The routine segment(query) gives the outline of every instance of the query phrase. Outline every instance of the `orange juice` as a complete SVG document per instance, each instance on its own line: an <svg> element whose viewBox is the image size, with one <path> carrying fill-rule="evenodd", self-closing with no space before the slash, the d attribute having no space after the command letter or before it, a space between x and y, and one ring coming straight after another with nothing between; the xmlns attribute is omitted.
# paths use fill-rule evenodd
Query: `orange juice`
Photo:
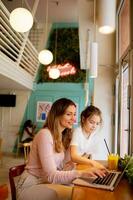
<svg viewBox="0 0 133 200"><path fill-rule="evenodd" d="M119 158L118 154L109 154L108 157L108 169L111 170L117 170L118 168L118 162Z"/></svg>

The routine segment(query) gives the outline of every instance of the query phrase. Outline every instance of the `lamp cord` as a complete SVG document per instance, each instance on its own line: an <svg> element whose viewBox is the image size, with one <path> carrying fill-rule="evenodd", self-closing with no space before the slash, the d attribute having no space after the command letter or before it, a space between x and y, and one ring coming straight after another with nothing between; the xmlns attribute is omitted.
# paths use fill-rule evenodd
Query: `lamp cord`
<svg viewBox="0 0 133 200"><path fill-rule="evenodd" d="M56 24L56 28L55 39L55 64L56 66L57 58L57 41L58 33L57 26Z"/></svg>
<svg viewBox="0 0 133 200"><path fill-rule="evenodd" d="M94 41L96 41L96 0L94 0Z"/></svg>
<svg viewBox="0 0 133 200"><path fill-rule="evenodd" d="M48 32L48 0L46 2L46 12L45 25L45 47L46 45L47 38Z"/></svg>
<svg viewBox="0 0 133 200"><path fill-rule="evenodd" d="M56 26L55 39L55 66L57 63L57 41L58 35L57 24L57 20L56 22ZM57 7L58 7L59 2L57 1L55 2Z"/></svg>

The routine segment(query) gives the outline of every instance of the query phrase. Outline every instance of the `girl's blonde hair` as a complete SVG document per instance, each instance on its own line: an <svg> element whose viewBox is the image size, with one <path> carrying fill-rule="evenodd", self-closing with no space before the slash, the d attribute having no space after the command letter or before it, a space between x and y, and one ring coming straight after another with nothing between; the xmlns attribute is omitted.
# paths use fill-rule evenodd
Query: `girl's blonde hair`
<svg viewBox="0 0 133 200"><path fill-rule="evenodd" d="M64 115L67 108L71 105L72 105L76 107L76 104L71 100L66 98L62 98L57 100L53 103L48 115L46 121L44 125L44 129L45 128L47 127L50 130L53 137L55 149L55 151L59 153L60 152L65 148L66 149L69 145L71 137L71 129L66 128L61 134L59 131L59 119Z"/></svg>

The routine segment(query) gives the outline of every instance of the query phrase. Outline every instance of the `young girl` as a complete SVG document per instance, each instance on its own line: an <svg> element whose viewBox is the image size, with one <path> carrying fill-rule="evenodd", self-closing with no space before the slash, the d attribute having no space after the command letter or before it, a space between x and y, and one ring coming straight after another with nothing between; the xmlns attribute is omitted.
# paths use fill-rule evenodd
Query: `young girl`
<svg viewBox="0 0 133 200"><path fill-rule="evenodd" d="M71 191L66 193L65 199L61 194L63 193L65 185L61 187L57 187L57 184L64 185L71 184L74 179L78 177L83 177L102 176L106 175L104 171L98 169L92 168L80 171L81 170L66 170L66 166L64 166L65 147L69 146L64 143L69 140L69 131L71 131L72 126L75 120L76 110L76 106L74 102L70 100L65 98L61 98L54 102L49 113L43 128L35 136L32 144L32 148L30 153L28 162L26 166L25 170L20 179L17 186L17 199L22 200L45 200L43 199L50 200L64 199L66 200L71 199ZM61 137L67 137L68 135L68 140Z"/></svg>
<svg viewBox="0 0 133 200"><path fill-rule="evenodd" d="M70 148L72 161L77 163L90 165L101 168L105 168L100 163L90 159L90 158L95 159L97 159L100 154L101 148L100 144L102 141L100 137L100 134L97 134L96 131L97 127L102 123L102 119L101 112L97 107L90 105L92 106L88 106L86 109L82 111L81 116L81 126L77 128L74 130L70 146L72 147Z"/></svg>

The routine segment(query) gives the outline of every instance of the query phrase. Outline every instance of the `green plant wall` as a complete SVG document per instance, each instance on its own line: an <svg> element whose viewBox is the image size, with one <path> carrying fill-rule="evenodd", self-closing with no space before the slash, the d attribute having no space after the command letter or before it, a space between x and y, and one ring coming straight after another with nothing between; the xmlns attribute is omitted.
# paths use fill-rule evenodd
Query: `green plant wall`
<svg viewBox="0 0 133 200"><path fill-rule="evenodd" d="M48 74L47 69L48 66L40 65L38 83L43 82L69 82L78 83L83 82L85 81L86 71L80 69L80 65L79 46L79 40L78 27L64 27L59 25L61 24L54 24L52 27L47 45L47 49L48 49L53 53L54 57L53 62L49 65L58 64L64 64L69 63L75 66L76 70L76 74L74 75L70 75L62 77L58 77L60 78L54 80L50 78L49 78Z"/></svg>

